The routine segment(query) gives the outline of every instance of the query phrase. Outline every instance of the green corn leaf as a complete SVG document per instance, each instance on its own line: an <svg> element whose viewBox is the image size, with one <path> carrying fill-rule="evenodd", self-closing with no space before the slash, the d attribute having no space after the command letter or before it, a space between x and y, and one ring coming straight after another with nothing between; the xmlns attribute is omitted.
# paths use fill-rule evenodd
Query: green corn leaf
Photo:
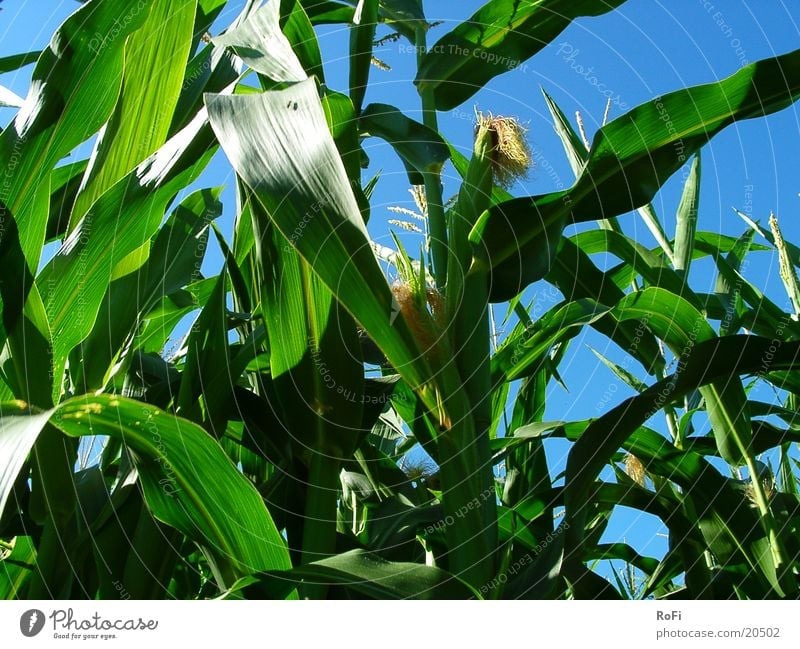
<svg viewBox="0 0 800 649"><path fill-rule="evenodd" d="M370 212L370 206L368 198L361 186L361 169L365 154L361 146L358 122L352 102L347 95L330 90L326 88L321 99L329 129L346 171L363 219L365 223L369 220Z"/></svg>
<svg viewBox="0 0 800 649"><path fill-rule="evenodd" d="M282 24L282 31L290 43L298 59L309 76L316 76L320 82L324 84L325 80L321 54L315 32L307 14L299 0L282 0L281 4Z"/></svg>
<svg viewBox="0 0 800 649"><path fill-rule="evenodd" d="M14 71L36 62L43 52L39 51L31 51L33 52L22 53L0 58L0 74L2 74Z"/></svg>
<svg viewBox="0 0 800 649"><path fill-rule="evenodd" d="M208 150L207 129L201 115L134 171L103 194L68 237L58 252L42 271L36 281L47 290L44 298L53 338L54 377L60 378L69 352L89 334L118 262L143 246L159 227L167 205L176 192L192 182L207 164L213 152ZM119 209L124 204L127 218L119 219ZM54 386L54 396L61 391L60 379Z"/></svg>
<svg viewBox="0 0 800 649"><path fill-rule="evenodd" d="M239 65L234 54L224 47L215 47L210 44L191 59L186 68L180 94L173 114L173 118L169 131L169 138L186 126L203 107L202 96L204 92L222 92L240 76Z"/></svg>
<svg viewBox="0 0 800 649"><path fill-rule="evenodd" d="M440 569L412 563L392 562L362 550L353 550L297 568L290 572L269 574L265 579L284 583L278 585L285 590L290 585L298 585L302 583L313 583L330 584L345 587L365 597L379 599L480 599L478 593L456 577Z"/></svg>
<svg viewBox="0 0 800 649"><path fill-rule="evenodd" d="M294 433L292 445L297 456L309 465L303 544L304 563L334 554L336 522L335 516L341 458L350 457L363 438L361 430L362 412L360 396L363 392L363 371L355 325L308 263L272 223L260 204L251 204L258 233L256 245L261 292L261 313L269 340L270 372L278 399L276 406L283 426ZM321 592L311 591L304 594L310 597L321 597Z"/></svg>
<svg viewBox="0 0 800 649"><path fill-rule="evenodd" d="M595 349L590 347L591 352L622 381L630 387L638 392L644 391L647 387L647 385L624 367L612 361Z"/></svg>
<svg viewBox="0 0 800 649"><path fill-rule="evenodd" d="M574 130L564 114L552 98L542 90L547 105L553 119L554 129L560 140L575 178L579 177L584 167L589 154L582 140ZM602 229L620 232L619 224L613 219L600 219L598 223Z"/></svg>
<svg viewBox="0 0 800 649"><path fill-rule="evenodd" d="M551 599L562 580L561 574L563 557L564 537L559 528L554 532L543 539L553 539L536 546L535 554L525 554L517 563L524 561L525 568L521 570L519 575L512 578L504 589L502 595L504 599L527 600Z"/></svg>
<svg viewBox="0 0 800 649"><path fill-rule="evenodd" d="M625 280L628 280L630 276L642 278L649 286L660 287L682 297L699 309L701 304L699 299L676 272L663 263L661 258L637 242L631 237L615 231L600 229L577 233L571 239L585 254L610 253L620 258L625 264L615 268L615 275L622 277L621 269L626 265L630 270L630 274L626 274ZM629 286L629 281L625 281L621 288Z"/></svg>
<svg viewBox="0 0 800 649"><path fill-rule="evenodd" d="M362 136L372 136L379 137L391 144L408 169L410 185L423 185L422 173L439 173L450 154L449 149L438 133L409 118L392 106L372 103L365 108L359 119L359 129Z"/></svg>
<svg viewBox="0 0 800 649"><path fill-rule="evenodd" d="M307 13L313 25L352 23L354 12L355 10L353 5L348 5L342 2L319 0L301 0L304 9Z"/></svg>
<svg viewBox="0 0 800 649"><path fill-rule="evenodd" d="M126 45L122 86L116 107L96 145L73 209L69 230L73 229L94 201L141 162L155 152L167 139L175 107L182 89L184 73L192 39L197 0L152 0L144 23L129 39Z"/></svg>
<svg viewBox="0 0 800 649"><path fill-rule="evenodd" d="M0 167L13 171L2 197L4 206L3 220L12 215L18 225L22 250L32 273L37 269L47 221L46 203L38 195L48 191L48 176L59 160L92 135L105 123L115 106L122 81L125 39L145 22L149 10L125 0L83 5L63 23L37 62L25 110L19 112L12 123L0 136ZM0 258L5 266L5 248L0 248Z"/></svg>
<svg viewBox="0 0 800 649"><path fill-rule="evenodd" d="M17 536L12 540L13 548L8 556L0 562L0 600L23 599L26 585L36 568L36 546L31 536Z"/></svg>
<svg viewBox="0 0 800 649"><path fill-rule="evenodd" d="M196 191L182 201L152 240L146 262L134 272L114 280L109 286L98 311L97 318L88 337L73 352L71 358L71 371L74 383L87 392L98 390L107 383L113 373L125 370L125 363L117 363L120 354L139 323L167 296L194 282L199 277L208 239L208 223L222 213L222 205L219 199L221 188Z"/></svg>
<svg viewBox="0 0 800 649"><path fill-rule="evenodd" d="M88 159L63 165L54 170L51 176L51 189L50 204L46 236L46 242L54 239L63 237L66 232L75 199L79 190L82 179L88 164Z"/></svg>
<svg viewBox="0 0 800 649"><path fill-rule="evenodd" d="M740 294L742 300L752 308L754 317L751 321L742 324L760 335L769 336L778 335L779 338L790 337L795 338L800 337L800 326L789 316L742 275L735 267L740 249L734 248L730 263L714 246L698 241L696 248L708 253L714 260L721 277Z"/></svg>
<svg viewBox="0 0 800 649"><path fill-rule="evenodd" d="M774 567L757 546L763 536L753 509L742 507L743 494L734 489L734 482L721 476L700 454L691 450L680 450L659 433L645 427L638 427L620 445L643 462L649 475L675 482L684 489L684 497L693 506L688 510L697 512L696 518L688 518L677 509L677 501L661 488L649 501L640 497L631 500L630 488L605 485L592 495L599 501L631 506L660 517L673 534L684 542L680 545L684 564L677 572L687 571L687 583L692 583L698 597L713 587L704 575L705 561L695 564L707 546L717 559L727 564L744 565L754 575L758 575L765 593L769 593L771 586L762 569L774 572ZM562 437L574 442L580 440L598 419L580 422L543 422L519 428L512 439L496 440L496 446L514 447L531 438ZM592 556L592 549L587 546L585 555ZM556 498L549 496L548 501L560 504ZM696 581L693 573L699 571Z"/></svg>
<svg viewBox="0 0 800 649"><path fill-rule="evenodd" d="M216 277L198 279L185 288L174 292L166 296L144 317L141 330L137 332L133 345L140 348L143 353L160 353L164 351L164 347L176 326L186 315L201 308L207 301L211 293Z"/></svg>
<svg viewBox="0 0 800 649"><path fill-rule="evenodd" d="M696 344L714 339L716 335L701 313L688 302L679 296L660 288L650 288L627 296L612 311L620 320L635 319L646 322L648 328L667 344L678 359L678 373L692 353ZM742 464L748 456L750 447L751 427L744 390L739 377L731 377L725 381L708 383L699 388L706 402L706 409L714 431L715 437L721 456L729 462L736 465Z"/></svg>
<svg viewBox="0 0 800 649"><path fill-rule="evenodd" d="M682 372L656 383L640 395L628 399L605 415L593 421L573 447L568 458L565 500L569 520L576 517L568 532L567 555L582 543L586 501L585 494L601 469L616 451L643 422L669 401L673 401L706 384L740 374L770 371L796 368L800 354L800 345L796 343L785 343L767 361L765 355L769 352L770 340L753 336L729 336L698 343L684 364Z"/></svg>
<svg viewBox="0 0 800 649"><path fill-rule="evenodd" d="M636 210L668 259L673 263L675 257L673 248L671 243L667 237L662 225L652 205L648 204Z"/></svg>
<svg viewBox="0 0 800 649"><path fill-rule="evenodd" d="M295 247L392 362L415 388L421 389L430 375L426 362L418 355L414 339L403 318L399 317L389 286L369 246L369 239L338 153L329 133L314 80L307 80L284 90L249 96L206 95L206 100L213 128L238 174L253 192L290 245ZM430 407L435 411L436 400L430 388L424 390Z"/></svg>
<svg viewBox="0 0 800 649"><path fill-rule="evenodd" d="M609 312L609 308L587 298L584 298L555 306L529 327L521 329L518 334L508 339L492 358L492 370L496 380L510 381L522 377L531 375L539 369L544 357L555 344L562 342L579 334L585 325L590 324Z"/></svg>
<svg viewBox="0 0 800 649"><path fill-rule="evenodd" d="M574 130L564 114L552 98L542 89L542 93L549 111L553 119L554 130L560 139L571 168L576 178L579 176L588 158L588 152L582 141Z"/></svg>
<svg viewBox="0 0 800 649"><path fill-rule="evenodd" d="M217 278L212 291L200 314L190 330L186 343L186 360L181 376L180 389L175 399L177 414L201 424L217 439L221 436L225 428L226 414L218 409L209 407L209 401L205 396L206 389L211 392L215 375L228 372L230 365L226 317L227 275L224 268ZM228 385L234 384L239 378L235 376L226 376Z"/></svg>
<svg viewBox="0 0 800 649"><path fill-rule="evenodd" d="M750 227L773 245L775 245L775 240L773 234L770 230L764 228L756 221L746 214L734 208L734 212L747 223ZM790 242L785 242L787 251L794 266L800 268L800 248Z"/></svg>
<svg viewBox="0 0 800 649"><path fill-rule="evenodd" d="M450 110L468 99L492 78L516 68L551 42L577 17L601 15L622 4L623 0L538 0L521 4L513 0L492 0L484 5L466 21L440 39L422 59L415 82L420 91L433 91L437 110Z"/></svg>
<svg viewBox="0 0 800 649"><path fill-rule="evenodd" d="M359 0L354 13L352 26L350 27L349 78L350 95L356 114L360 114L367 87L371 65L373 45L377 25L379 6L379 0Z"/></svg>
<svg viewBox="0 0 800 649"><path fill-rule="evenodd" d="M618 303L625 295L610 277L609 273L601 271L578 243L584 243L578 238L561 237L553 264L546 276L546 280L554 285L571 300L582 298L592 299L603 305L612 306ZM619 322L610 316L594 321L591 326L612 340L623 349L637 359L648 373L654 373L663 368L664 362L655 338L640 323L626 322ZM599 236L600 242L619 243L620 253L626 255L633 253L614 232Z"/></svg>
<svg viewBox="0 0 800 649"><path fill-rule="evenodd" d="M230 565L230 578L264 570L286 569L291 566L283 538L279 534L261 498L251 484L237 470L214 440L197 425L143 403L109 395L74 397L47 412L31 415L17 408L17 415L4 408L1 438L5 444L17 439L12 458L15 463L24 458L30 445L48 421L71 437L99 434L125 439L138 472L148 506L156 518L179 530L211 551L222 562ZM2 494L7 495L5 483Z"/></svg>
<svg viewBox="0 0 800 649"><path fill-rule="evenodd" d="M493 301L508 300L530 283L542 277L549 267L548 251L550 243L568 221L579 222L616 216L638 208L650 202L660 186L713 136L735 121L766 115L790 106L800 94L800 54L799 50L784 55L756 62L721 81L676 91L635 108L599 130L593 142L588 161L580 177L571 189L535 197L515 199L490 208L472 232L471 240L476 246L475 254L492 268L491 296Z"/></svg>
<svg viewBox="0 0 800 649"><path fill-rule="evenodd" d="M40 407L51 406L52 364L51 358L52 348L51 336L47 322L48 316L40 293L28 268L16 222L12 220L4 224L2 246L5 257L6 268L16 270L14 281L0 281L0 301L2 308L2 321L0 325L0 343L7 343L10 357L5 359L6 380L16 398L23 399Z"/></svg>
<svg viewBox="0 0 800 649"><path fill-rule="evenodd" d="M724 313L720 319L720 335L735 333L735 329L738 324L737 320L743 308L743 302L741 294L741 287L739 282L730 283L723 272L718 272L715 285L715 293L719 296L720 302L724 309ZM755 231L750 229L743 234L725 258L732 272L726 274L729 279L733 272L740 272L744 259L752 248ZM719 258L719 253L714 257Z"/></svg>
<svg viewBox="0 0 800 649"><path fill-rule="evenodd" d="M212 41L215 46L229 48L253 70L275 82L296 82L308 78L307 74L293 50L290 42L281 30L279 22L280 14L280 0L271 0L264 5L247 15L237 24L220 36L215 37Z"/></svg>

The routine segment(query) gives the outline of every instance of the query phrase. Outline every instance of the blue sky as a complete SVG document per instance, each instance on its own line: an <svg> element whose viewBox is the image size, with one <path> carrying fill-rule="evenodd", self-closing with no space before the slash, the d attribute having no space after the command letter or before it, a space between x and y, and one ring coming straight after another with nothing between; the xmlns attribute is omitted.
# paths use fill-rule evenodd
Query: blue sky
<svg viewBox="0 0 800 649"><path fill-rule="evenodd" d="M613 99L610 119L654 97L685 86L711 82L730 75L744 64L800 48L800 3L771 0L764 2L689 0L668 3L657 0L628 0L616 12L577 21L532 59L499 78L460 107L439 115L441 131L467 155L471 149L474 109L518 117L526 125L537 166L527 180L512 187L514 195L546 193L574 180L551 123L540 89L546 89L570 118L580 110L590 138L600 125L608 93ZM730 127L703 149L703 171L698 228L738 236L746 227L730 208L740 208L765 224L770 211L777 213L786 239L800 243L798 160L800 153L800 113L795 106L765 119L743 122ZM571 352L560 369L569 392L552 383L548 392L548 419L574 420L597 416L631 394L588 350L589 344L619 361L623 356L606 340L588 331L573 341ZM0 13L0 56L43 47L58 24L79 5L72 0L6 0ZM386 208L397 205L413 208L403 167L386 144L372 138L364 143L371 162L364 178L383 172L372 201L371 233L376 240L390 246L386 221L394 216ZM420 103L413 86L415 56L405 40L384 46L375 54L392 67L388 72L373 68L366 100L391 104L420 119ZM329 86L347 91L347 28L331 25L318 31ZM633 539L646 554L660 555L666 543L655 533L663 530L655 521L619 511L609 531L617 538ZM777 256L770 252L754 253L744 274L779 305L788 308L788 300L778 276ZM425 2L427 18L444 22L429 35L429 45L483 4L474 0L446 1ZM673 235L682 174L678 172L659 194L653 204L668 234ZM217 156L199 184L228 184L223 230L229 231L232 221L232 175L223 155ZM715 274L709 262L693 265L690 284L699 292L713 292ZM620 218L626 232L650 247L657 245L637 215ZM0 84L25 96L30 68L0 76ZM530 298L536 294L545 310L561 298L542 285L528 289ZM243 2L232 0L218 22L219 30L233 20ZM549 450L554 467L562 464L567 445L554 443ZM445 195L456 192L453 169L445 168ZM209 272L220 265L220 256L213 250L203 267ZM598 407L603 393L613 390L611 401ZM13 112L0 108L0 121L7 121ZM767 390L756 394L765 401L773 397ZM380 27L378 37L389 32Z"/></svg>

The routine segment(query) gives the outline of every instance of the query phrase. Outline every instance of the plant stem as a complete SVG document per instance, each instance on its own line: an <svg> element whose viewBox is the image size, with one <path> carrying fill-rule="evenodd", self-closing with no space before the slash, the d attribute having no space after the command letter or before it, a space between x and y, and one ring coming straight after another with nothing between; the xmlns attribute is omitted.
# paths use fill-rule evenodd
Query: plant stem
<svg viewBox="0 0 800 649"><path fill-rule="evenodd" d="M684 441L680 433L680 427L677 415L675 409L671 403L666 403L663 407L668 430L677 449L683 449L684 445ZM665 359L664 347L662 341L657 339L658 346L661 352L661 357ZM665 375L663 371L656 371L656 377L659 381L664 379Z"/></svg>
<svg viewBox="0 0 800 649"><path fill-rule="evenodd" d="M448 270L445 296L449 338L455 367L456 384L444 386L448 401L454 404L448 411L456 417L451 430L440 436L439 443L444 491L443 504L447 514L455 517L456 524L449 527L450 568L480 590L496 575L497 525L496 498L489 443L491 420L491 376L489 358L491 348L488 289L488 265L474 259L467 235L482 211L488 207L492 178L488 152L492 140L484 127L476 137L475 149L449 224Z"/></svg>
<svg viewBox="0 0 800 649"><path fill-rule="evenodd" d="M753 455L749 452L745 452L745 459L753 489L754 498L759 511L762 524L768 537L778 580L782 587L789 588L786 595L796 591L796 586L790 574L781 574L786 572L786 553L778 533L776 522L772 514L766 494Z"/></svg>
<svg viewBox="0 0 800 649"><path fill-rule="evenodd" d="M323 451L324 446L321 446L311 454L303 532L302 560L304 564L322 559L335 553L336 539L336 516L338 491L340 482L339 475L340 461ZM308 599L324 599L328 588L323 584L305 584L302 590L302 596Z"/></svg>
<svg viewBox="0 0 800 649"><path fill-rule="evenodd" d="M440 170L423 172L423 177L427 206L429 246L433 263L433 275L436 287L441 291L447 282L448 247L446 226L442 195L442 187ZM420 90L422 106L423 124L438 134L438 123L434 97L431 90ZM415 33L415 42L419 64L427 49L426 40L427 25L417 26Z"/></svg>

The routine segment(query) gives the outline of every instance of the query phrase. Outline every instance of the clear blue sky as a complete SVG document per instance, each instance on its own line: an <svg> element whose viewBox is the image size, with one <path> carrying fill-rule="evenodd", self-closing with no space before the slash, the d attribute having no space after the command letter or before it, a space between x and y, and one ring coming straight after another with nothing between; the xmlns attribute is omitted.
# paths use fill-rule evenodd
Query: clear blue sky
<svg viewBox="0 0 800 649"><path fill-rule="evenodd" d="M607 90L615 97L610 118L654 97L684 86L705 83L728 76L744 64L800 48L800 3L795 1L689 0L680 1L630 0L610 14L576 21L549 46L516 70L495 79L482 91L457 109L439 115L442 132L467 155L471 147L474 109L519 117L527 126L538 166L527 181L511 188L515 195L538 194L556 189L559 182L569 186L573 179L540 92L543 87L570 117L580 110L590 137L598 127L607 100L600 90ZM794 107L762 120L748 121L730 127L704 148L699 228L738 236L746 227L730 208L739 207L764 223L770 211L777 213L786 238L800 244L798 161L800 154L800 112ZM589 332L572 342L572 351L560 369L570 392L551 384L548 395L548 419L574 420L597 416L631 393L586 349L589 344L619 361L624 357L606 340ZM56 26L79 5L73 0L5 0L0 13L0 56L43 47ZM389 205L411 206L404 169L387 145L373 139L364 144L372 163L364 178L381 169L383 174L373 199L370 229L374 238L388 246ZM381 47L375 54L393 68L389 72L373 68L367 100L392 104L419 118L419 100L412 84L415 61L407 42L401 41ZM661 555L666 541L654 533L663 530L656 521L619 511L609 531L618 539L625 537L646 554ZM319 30L328 85L347 91L347 28L333 25ZM771 253L756 253L745 274L780 306L789 305L778 276L777 257ZM424 3L428 19L445 21L428 36L431 44L482 4L474 0L438 1ZM653 202L668 234L674 233L681 174L677 173ZM200 181L206 185L233 184L228 164L220 154ZM712 292L715 274L709 262L693 265L691 283L697 291ZM656 245L638 217L629 214L621 219L624 229L647 246ZM24 96L31 69L0 76L0 84ZM218 22L219 30L235 17L243 1L232 0ZM565 445L555 442L549 450L554 468L563 465ZM229 190L222 225L230 230L232 202ZM453 169L446 169L446 195L456 191ZM538 286L528 291L551 303L553 292ZM210 272L220 264L220 256L213 250L204 267ZM607 390L614 389L612 401L598 409L598 399ZM0 108L0 122L8 121L13 111ZM771 399L769 391L757 393L760 399ZM378 36L389 33L381 27Z"/></svg>

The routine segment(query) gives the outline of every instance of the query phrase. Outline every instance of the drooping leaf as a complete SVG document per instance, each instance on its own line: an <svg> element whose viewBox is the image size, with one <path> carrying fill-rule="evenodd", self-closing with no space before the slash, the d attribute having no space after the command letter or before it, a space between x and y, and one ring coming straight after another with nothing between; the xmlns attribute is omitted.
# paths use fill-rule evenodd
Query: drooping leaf
<svg viewBox="0 0 800 649"><path fill-rule="evenodd" d="M389 562L376 555L360 550L355 550L299 567L287 573L274 573L270 578L278 580L288 580L296 585L303 582L330 584L343 586L363 596L378 599L479 599L478 594L465 583L454 576L440 569L413 563Z"/></svg>
<svg viewBox="0 0 800 649"><path fill-rule="evenodd" d="M19 108L24 104L24 100L6 87L0 85L0 108L6 107Z"/></svg>
<svg viewBox="0 0 800 649"><path fill-rule="evenodd" d="M470 239L476 247L475 254L493 268L490 289L493 302L508 300L531 282L542 277L549 267L547 256L553 239L568 221L579 222L616 216L649 203L660 186L711 138L733 122L770 114L791 105L800 94L800 54L799 50L754 63L721 81L676 91L643 104L601 128L594 139L587 164L574 186L566 190L534 197L514 199L491 208L473 230Z"/></svg>
<svg viewBox="0 0 800 649"><path fill-rule="evenodd" d="M4 413L1 421L4 427L13 426L17 438L23 428L28 430L22 438L35 437L48 421L71 437L99 434L120 438L127 444L141 480L148 506L155 517L176 528L210 550L222 561L230 564L232 577L265 570L286 569L291 566L283 538L279 534L261 498L253 487L228 459L217 443L201 427L143 403L110 395L95 395L69 399L50 411L36 415ZM17 455L25 450L18 446Z"/></svg>
<svg viewBox="0 0 800 649"><path fill-rule="evenodd" d="M698 343L693 352L685 361L682 372L658 382L639 395L628 399L605 415L593 421L570 451L567 467L565 503L569 517L575 517L575 524L569 527L567 539L567 555L582 543L586 501L585 494L602 467L631 434L666 403L679 398L702 385L743 373L765 371L765 354L769 350L770 340L755 336L729 336ZM767 371L796 368L800 358L800 345L796 343L784 343L766 363Z"/></svg>
<svg viewBox="0 0 800 649"><path fill-rule="evenodd" d="M449 149L442 139L436 132L409 118L393 106L373 103L365 108L359 119L359 129L363 135L379 137L390 143L406 165L409 173L409 182L413 185L423 185L422 174L427 172L438 173L449 157Z"/></svg>
<svg viewBox="0 0 800 649"><path fill-rule="evenodd" d="M487 82L496 76L516 68L551 42L576 18L584 16L597 16L612 10L625 0L538 0L522 3L512 0L490 0L466 21L444 36L432 46L421 62L415 82L421 92L433 91L437 110L450 110L471 97Z"/></svg>
<svg viewBox="0 0 800 649"><path fill-rule="evenodd" d="M173 157L169 145L151 159L152 166L145 164L129 177L120 181L101 197L68 238L57 254L42 271L39 280L48 290L45 298L53 334L55 376L60 377L67 355L91 330L107 288L112 280L117 260L135 251L148 241L161 222L166 206L176 192L191 182L210 160L210 152L204 154L186 169L173 169L176 164L190 162ZM178 134L175 144L181 154L195 134L190 127L189 132ZM118 216L121 204L126 206L127 218L120 220ZM53 390L60 391L61 385L58 381ZM168 178L158 178L163 172Z"/></svg>
<svg viewBox="0 0 800 649"><path fill-rule="evenodd" d="M386 355L415 388L421 388L429 375L424 359L418 356L413 336L402 318L392 317L393 298L387 282L369 247L369 239L337 150L329 133L315 83L310 79L283 90L248 96L207 95L206 100L213 127L234 168L258 199L290 245L295 247Z"/></svg>
<svg viewBox="0 0 800 649"><path fill-rule="evenodd" d="M49 418L49 414L38 414L26 416L13 416L0 411L0 455L4 460L0 469L0 514L5 511L7 501L19 473L39 435ZM13 413L19 409L19 404L10 409Z"/></svg>
<svg viewBox="0 0 800 649"><path fill-rule="evenodd" d="M395 298L375 258L339 155L328 131L315 82L312 78L283 90L248 96L206 96L206 100L214 129L233 166L292 248L296 248L313 270L363 328L416 393L442 431L439 443L443 462L454 475L445 483L444 508L453 515L475 498L474 494L484 492L491 477L488 465L480 460L473 420L456 414L470 410L463 386L452 363L443 362L451 354L439 348L446 343L442 337L432 339L425 333L431 313L419 311L404 294ZM453 555L452 571L474 584L484 581L493 570L493 508L481 506L472 508L446 532L461 551ZM439 368L434 383L431 364Z"/></svg>
<svg viewBox="0 0 800 649"><path fill-rule="evenodd" d="M240 22L220 36L215 37L212 41L216 46L229 48L236 54L252 69L275 82L298 82L308 77L292 48L291 44L281 30L279 22L280 14L280 0L271 0L248 15Z"/></svg>

